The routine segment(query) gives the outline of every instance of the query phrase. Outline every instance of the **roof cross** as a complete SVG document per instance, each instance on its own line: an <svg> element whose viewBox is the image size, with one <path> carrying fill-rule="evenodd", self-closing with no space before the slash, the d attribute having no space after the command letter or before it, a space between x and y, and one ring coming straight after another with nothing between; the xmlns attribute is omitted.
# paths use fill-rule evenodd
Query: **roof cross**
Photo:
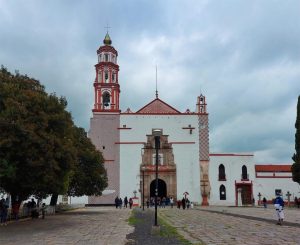
<svg viewBox="0 0 300 245"><path fill-rule="evenodd" d="M106 27L103 27L107 29L107 33L108 33L108 29L111 28L107 23Z"/></svg>

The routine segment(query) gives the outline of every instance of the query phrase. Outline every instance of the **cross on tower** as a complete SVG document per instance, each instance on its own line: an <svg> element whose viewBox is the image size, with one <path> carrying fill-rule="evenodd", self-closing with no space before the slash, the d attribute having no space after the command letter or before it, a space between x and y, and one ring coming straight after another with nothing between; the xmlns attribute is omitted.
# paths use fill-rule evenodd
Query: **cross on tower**
<svg viewBox="0 0 300 245"><path fill-rule="evenodd" d="M108 33L108 29L112 27L109 27L108 25L108 23L106 27L103 27L107 29L107 33Z"/></svg>

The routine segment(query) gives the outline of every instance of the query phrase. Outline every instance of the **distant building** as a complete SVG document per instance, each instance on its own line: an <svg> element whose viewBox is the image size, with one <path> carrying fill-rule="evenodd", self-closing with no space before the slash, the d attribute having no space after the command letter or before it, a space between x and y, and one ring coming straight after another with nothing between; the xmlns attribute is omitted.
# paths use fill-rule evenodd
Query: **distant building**
<svg viewBox="0 0 300 245"><path fill-rule="evenodd" d="M209 152L209 124L206 100L205 96L201 94L195 100L196 111L192 111L188 109L184 112L179 111L159 98L157 90L153 100L135 112L128 108L125 112L120 111L120 99L119 68L117 61L118 53L112 44L109 34L107 33L101 47L97 50L98 62L95 66L96 76L94 83L95 98L92 119L91 117L89 136L95 145L103 154L108 175L108 186L101 196L88 196L88 204L113 204L116 196L126 197L141 197L143 190L143 176L144 178L144 193L146 200L155 195L155 148L154 131L158 129L162 132L160 140L158 176L159 180L158 197L171 196L177 199L182 199L185 192L190 201L204 205L245 205L252 204L253 197L256 201L265 197L270 200L275 197L275 191L281 191L284 195L288 190L294 196L299 196L299 185L293 182L291 178L291 164L277 165L268 164L264 165L255 165L252 153L227 153L221 154Z"/></svg>

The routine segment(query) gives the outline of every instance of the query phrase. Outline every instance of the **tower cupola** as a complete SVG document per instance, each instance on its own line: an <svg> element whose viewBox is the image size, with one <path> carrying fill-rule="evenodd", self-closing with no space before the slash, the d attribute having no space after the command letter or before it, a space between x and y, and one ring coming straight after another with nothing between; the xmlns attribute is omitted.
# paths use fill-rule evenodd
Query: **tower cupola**
<svg viewBox="0 0 300 245"><path fill-rule="evenodd" d="M118 81L118 75L119 67L117 63L117 59L118 53L116 49L112 45L111 47L112 42L108 32L107 32L103 41L104 45L99 47L97 51L98 58L98 62L95 66L96 72L96 77L94 82L95 94L95 102L93 112L120 112L119 107L119 101L120 87Z"/></svg>
<svg viewBox="0 0 300 245"><path fill-rule="evenodd" d="M103 41L104 44L107 45L111 45L112 43L112 42L108 33L108 31Z"/></svg>

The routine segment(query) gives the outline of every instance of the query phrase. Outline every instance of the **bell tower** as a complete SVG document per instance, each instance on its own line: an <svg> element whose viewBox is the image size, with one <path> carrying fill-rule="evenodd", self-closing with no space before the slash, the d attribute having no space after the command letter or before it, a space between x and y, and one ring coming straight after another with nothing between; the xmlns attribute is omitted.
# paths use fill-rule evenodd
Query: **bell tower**
<svg viewBox="0 0 300 245"><path fill-rule="evenodd" d="M103 196L89 196L88 201L89 204L113 204L116 196L119 196L120 186L120 145L116 143L120 141L120 131L117 129L120 128L120 109L119 104L120 86L118 82L118 76L119 68L117 61L118 52L111 46L112 42L108 33L107 32L102 45L97 51L98 61L95 66L96 74L94 83L95 99L93 109L93 115L90 121L89 137L98 150L101 151L104 159L104 165L107 172L108 184L107 188L103 192Z"/></svg>
<svg viewBox="0 0 300 245"><path fill-rule="evenodd" d="M96 72L96 77L94 82L95 94L95 101L94 105L93 112L103 112L108 113L112 112L116 113L120 113L119 105L119 101L120 87L118 81L118 77L119 67L117 63L117 59L118 53L115 48L111 46L112 42L108 33L108 31L103 41L104 45L100 47L97 51L98 58L98 62L95 66Z"/></svg>

